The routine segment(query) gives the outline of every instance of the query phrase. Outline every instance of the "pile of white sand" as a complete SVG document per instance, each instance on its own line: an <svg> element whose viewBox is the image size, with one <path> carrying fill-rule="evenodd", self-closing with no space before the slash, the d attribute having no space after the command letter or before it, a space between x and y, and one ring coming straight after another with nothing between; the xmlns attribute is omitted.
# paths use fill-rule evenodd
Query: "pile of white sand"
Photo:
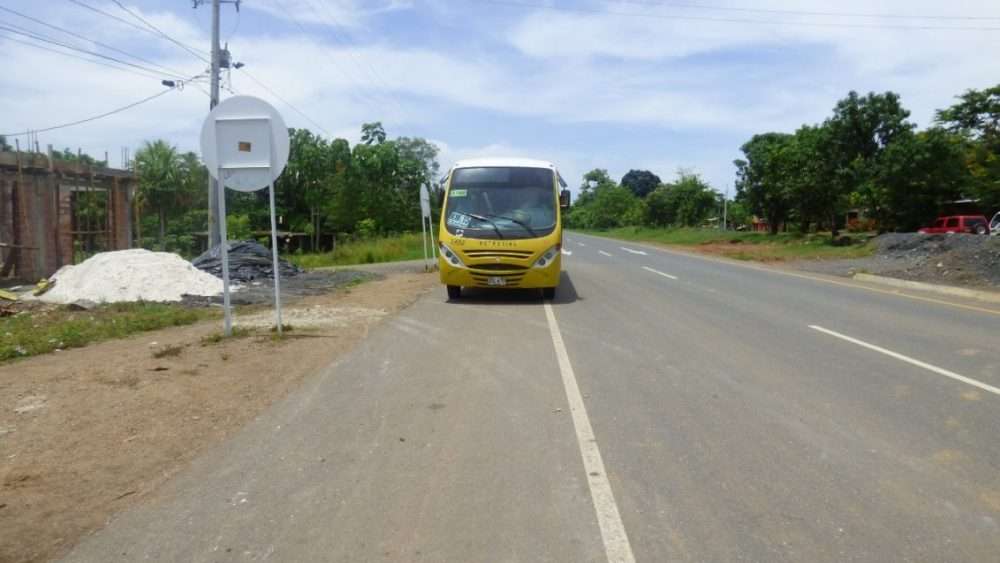
<svg viewBox="0 0 1000 563"><path fill-rule="evenodd" d="M40 297L45 302L67 304L82 300L100 303L139 301L159 302L180 301L184 294L199 296L214 296L223 292L223 283L221 279L200 270L176 254L137 249L98 253L78 265L63 267L52 276L55 281L54 287Z"/></svg>

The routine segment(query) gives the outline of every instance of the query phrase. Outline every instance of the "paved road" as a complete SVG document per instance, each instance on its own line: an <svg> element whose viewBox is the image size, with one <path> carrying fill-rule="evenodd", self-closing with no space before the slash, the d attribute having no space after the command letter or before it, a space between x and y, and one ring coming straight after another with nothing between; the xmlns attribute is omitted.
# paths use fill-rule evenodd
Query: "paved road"
<svg viewBox="0 0 1000 563"><path fill-rule="evenodd" d="M445 303L442 288L375 330L356 352L318 376L166 486L155 501L121 516L71 554L70 561L560 561L998 561L1000 539L1000 312L979 305L946 303L666 252L627 243L572 234L567 236L564 279L556 303L546 306L529 295L480 294L459 303Z"/></svg>

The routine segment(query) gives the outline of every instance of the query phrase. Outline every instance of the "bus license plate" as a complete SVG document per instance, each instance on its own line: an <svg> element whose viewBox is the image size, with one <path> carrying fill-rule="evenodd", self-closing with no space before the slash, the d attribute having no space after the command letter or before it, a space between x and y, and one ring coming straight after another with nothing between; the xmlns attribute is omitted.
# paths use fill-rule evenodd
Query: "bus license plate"
<svg viewBox="0 0 1000 563"><path fill-rule="evenodd" d="M489 286L505 286L506 282L505 278L501 277L489 277L487 281Z"/></svg>

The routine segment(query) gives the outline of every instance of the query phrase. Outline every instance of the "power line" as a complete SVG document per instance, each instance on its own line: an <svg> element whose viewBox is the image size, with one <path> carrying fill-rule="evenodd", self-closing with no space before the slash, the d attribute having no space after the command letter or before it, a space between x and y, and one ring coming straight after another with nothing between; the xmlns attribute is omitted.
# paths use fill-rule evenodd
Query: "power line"
<svg viewBox="0 0 1000 563"><path fill-rule="evenodd" d="M126 72L156 80L162 80L162 75L158 76L108 63L69 53L13 37L0 35L4 40L18 43L57 54L78 59L87 62Z"/></svg>
<svg viewBox="0 0 1000 563"><path fill-rule="evenodd" d="M551 5L546 6L510 0L483 0L489 3L508 6L533 9L620 16L627 17L650 18L680 21L699 21L777 26L823 27L832 28L894 29L915 31L922 30L963 31L1000 31L1000 27L968 26L905 25L826 22L787 21L701 16L673 15L675 14L625 12L575 7L570 7Z"/></svg>
<svg viewBox="0 0 1000 563"><path fill-rule="evenodd" d="M0 5L0 9L41 25L48 27L93 44L135 59L160 68L176 75L181 76L184 74L153 61L101 42L92 39L67 29L48 23L44 21Z"/></svg>
<svg viewBox="0 0 1000 563"><path fill-rule="evenodd" d="M252 75L244 68L238 69L254 82L264 89L277 99L299 114L328 136L332 134L324 128L324 127L284 98L264 83Z"/></svg>
<svg viewBox="0 0 1000 563"><path fill-rule="evenodd" d="M834 12L779 9L753 8L708 5L690 2L659 1L653 0L617 0L621 3L654 6L671 7L712 11L792 15L801 16L837 17L885 19L918 19L964 21L991 20L1000 20L1000 16L978 16L924 15L913 14L861 12Z"/></svg>
<svg viewBox="0 0 1000 563"><path fill-rule="evenodd" d="M345 72L346 69L340 69L334 61L335 57L333 52L326 44L322 44L323 48L327 50L331 56L323 61L331 66L335 72L347 77L356 84L361 87L359 90L364 88L360 75L357 75L353 72ZM294 11L288 9L286 4L281 0L275 0L279 5L287 14L290 19L304 35L309 35L309 33L296 16ZM362 96L361 92L352 92L353 96L367 105L374 110L378 109L378 100L367 95ZM320 16L314 6L310 5L315 15Z"/></svg>
<svg viewBox="0 0 1000 563"><path fill-rule="evenodd" d="M172 76L181 77L184 75L164 73L155 69L136 64L94 51L84 49L43 36L19 26L5 22L0 22L0 29L12 33L47 43L52 44L68 49L115 62L119 64L124 65L163 76Z"/></svg>
<svg viewBox="0 0 1000 563"><path fill-rule="evenodd" d="M345 39L343 39L335 25L330 28L334 36L347 50L349 55L359 68L364 67L372 78L376 82L385 90L386 94L392 103L396 105L397 109L402 110L402 106L385 81L380 76L372 65L366 62L362 63L359 57ZM329 20L335 24L338 23L323 0L316 0L321 5ZM312 4L312 0L306 0L314 12L318 14Z"/></svg>
<svg viewBox="0 0 1000 563"><path fill-rule="evenodd" d="M65 128L90 122L122 112L160 97L176 89L176 87L172 87L158 93L140 100L105 113L76 121L40 129L33 129L16 133L4 133L0 134L4 136L16 136L28 134L29 132L34 133L45 132Z"/></svg>
<svg viewBox="0 0 1000 563"><path fill-rule="evenodd" d="M156 34L168 40L204 62L208 63L211 62L192 48L180 42L161 30L141 16L130 10L118 0L112 0L119 8L141 22ZM76 3L81 3L76 0L70 0Z"/></svg>

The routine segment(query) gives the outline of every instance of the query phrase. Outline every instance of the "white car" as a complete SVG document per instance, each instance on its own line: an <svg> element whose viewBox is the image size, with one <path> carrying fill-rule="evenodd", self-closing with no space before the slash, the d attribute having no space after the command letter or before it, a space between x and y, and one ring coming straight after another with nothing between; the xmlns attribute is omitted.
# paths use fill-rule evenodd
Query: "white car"
<svg viewBox="0 0 1000 563"><path fill-rule="evenodd" d="M990 222L990 234L994 236L1000 236L1000 212L997 212L993 217Z"/></svg>

